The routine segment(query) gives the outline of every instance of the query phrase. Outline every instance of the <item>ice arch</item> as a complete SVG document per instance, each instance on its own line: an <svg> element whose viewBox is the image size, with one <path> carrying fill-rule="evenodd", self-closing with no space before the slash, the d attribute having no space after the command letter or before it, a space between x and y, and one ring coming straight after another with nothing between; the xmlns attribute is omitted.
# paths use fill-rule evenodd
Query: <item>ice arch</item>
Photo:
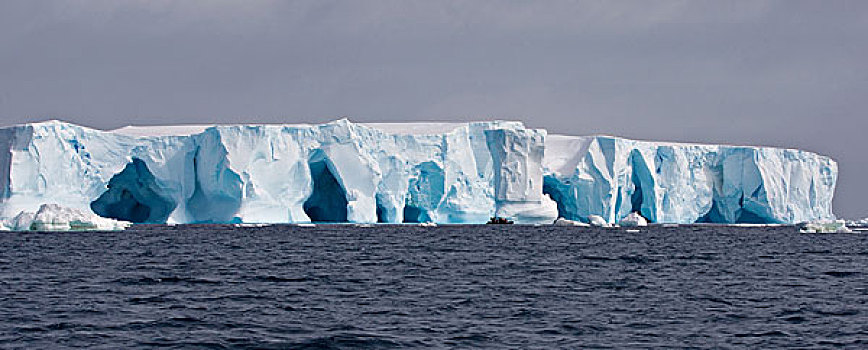
<svg viewBox="0 0 868 350"><path fill-rule="evenodd" d="M433 221L427 211L421 208L411 205L405 205L403 211L403 223L416 223L431 222Z"/></svg>
<svg viewBox="0 0 868 350"><path fill-rule="evenodd" d="M743 207L736 210L735 221L730 222L723 213L721 213L720 207L718 204L718 200L715 198L709 211L704 215L696 220L696 223L726 223L749 224L767 224L778 223L778 221L764 217L750 210ZM739 201L740 206L744 206L744 199L743 196Z"/></svg>
<svg viewBox="0 0 868 350"><path fill-rule="evenodd" d="M556 177L549 175L545 175L543 178L543 194L548 196L557 203L558 216L571 220L585 221L586 218L579 217L576 213L577 211L577 206L574 200L569 194L569 187L561 183Z"/></svg>
<svg viewBox="0 0 868 350"><path fill-rule="evenodd" d="M308 162L313 185L312 193L308 199L303 203L303 209L312 222L347 222L347 207L348 203L346 190L343 187L334 173L334 166L322 150L315 150L311 155Z"/></svg>
<svg viewBox="0 0 868 350"><path fill-rule="evenodd" d="M111 178L107 186L108 190L90 204L90 206L94 213L103 217L139 223L164 223L178 204L162 194L153 174L149 170L145 162L135 157L122 171Z"/></svg>

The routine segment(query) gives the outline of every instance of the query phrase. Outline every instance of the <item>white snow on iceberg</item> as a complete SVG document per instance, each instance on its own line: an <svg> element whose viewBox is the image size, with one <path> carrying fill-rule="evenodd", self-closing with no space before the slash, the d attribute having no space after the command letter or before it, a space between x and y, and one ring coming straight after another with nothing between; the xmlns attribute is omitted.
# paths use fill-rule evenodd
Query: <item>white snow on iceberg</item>
<svg viewBox="0 0 868 350"><path fill-rule="evenodd" d="M0 218L11 219L22 211L34 212L46 202L118 220L145 223L221 223L388 222L485 223L491 216L508 217L519 223L551 223L558 217L585 222L592 215L614 224L635 211L654 223L734 222L789 223L832 219L831 202L838 170L833 160L808 152L785 149L645 142L604 136L585 137L552 135L541 129L529 129L517 122L357 124L344 119L320 125L245 125L128 127L113 131L101 131L57 121L34 123L0 129Z"/></svg>
<svg viewBox="0 0 868 350"><path fill-rule="evenodd" d="M88 230L123 230L132 224L130 222L120 221L101 217L90 212L64 207L54 204L42 204L35 213L23 211L10 220L8 229L19 231L65 231Z"/></svg>
<svg viewBox="0 0 868 350"><path fill-rule="evenodd" d="M636 212L632 212L622 219L618 224L623 227L643 227L648 225L646 219Z"/></svg>
<svg viewBox="0 0 868 350"><path fill-rule="evenodd" d="M587 223L585 223L578 221L570 220L562 218L557 218L553 224L555 226L569 226L586 227L590 227L591 225Z"/></svg>

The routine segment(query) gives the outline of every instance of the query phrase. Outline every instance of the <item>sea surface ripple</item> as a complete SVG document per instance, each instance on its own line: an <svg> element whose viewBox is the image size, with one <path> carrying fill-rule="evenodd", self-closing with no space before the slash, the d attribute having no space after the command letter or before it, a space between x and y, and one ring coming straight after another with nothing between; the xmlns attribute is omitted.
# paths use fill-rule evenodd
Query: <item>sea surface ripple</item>
<svg viewBox="0 0 868 350"><path fill-rule="evenodd" d="M649 227L638 230L490 225L423 227L405 225L364 227L346 225L241 227L186 225L180 226L139 226L124 232L42 233L0 233L0 348L21 349L91 348L278 349L484 348L526 349L625 348L800 348L868 348L868 234L799 235L794 227L741 228L718 226Z"/></svg>

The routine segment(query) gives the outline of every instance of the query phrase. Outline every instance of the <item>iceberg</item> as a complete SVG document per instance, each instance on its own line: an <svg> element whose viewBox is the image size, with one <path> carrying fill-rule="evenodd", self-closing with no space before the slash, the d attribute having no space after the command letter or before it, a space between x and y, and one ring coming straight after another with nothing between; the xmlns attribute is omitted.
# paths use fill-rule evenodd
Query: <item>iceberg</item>
<svg viewBox="0 0 868 350"><path fill-rule="evenodd" d="M43 204L35 213L23 211L17 215L11 220L9 229L19 231L63 231L86 230L123 230L130 226L130 222L119 221L101 217L92 213L70 208L63 207L55 204Z"/></svg>
<svg viewBox="0 0 868 350"><path fill-rule="evenodd" d="M613 224L606 221L602 216L596 215L588 215L587 219L589 224L592 226L599 227L613 227Z"/></svg>
<svg viewBox="0 0 868 350"><path fill-rule="evenodd" d="M563 219L565 218L559 218L552 224L555 226L570 226L585 227L589 227L592 225L578 221Z"/></svg>
<svg viewBox="0 0 868 350"><path fill-rule="evenodd" d="M849 226L868 226L868 218L863 218L865 219L857 220L850 220L846 222L846 225Z"/></svg>
<svg viewBox="0 0 868 350"><path fill-rule="evenodd" d="M30 230L32 224L35 218L35 212L22 211L13 218L8 221L8 227L12 230L23 231Z"/></svg>
<svg viewBox="0 0 868 350"><path fill-rule="evenodd" d="M647 220L638 213L634 212L629 214L618 223L620 227L640 227L648 225Z"/></svg>
<svg viewBox="0 0 868 350"><path fill-rule="evenodd" d="M355 123L343 119L323 124L251 125L132 126L106 132L60 121L48 121L0 128L0 219L13 220L20 212L37 212L42 204L49 203L115 220L136 223L306 223L319 222L384 223L483 223L494 216L512 219L517 223L552 223L557 217L587 223L595 215L608 224L617 223L635 211L653 223L792 223L832 219L831 202L837 176L837 164L828 157L793 149L637 141L614 137L549 135L546 130L526 128L521 122L502 121L459 123Z"/></svg>
<svg viewBox="0 0 868 350"><path fill-rule="evenodd" d="M828 221L822 221L808 222L798 224L801 233L853 233L853 230L847 227L844 220L832 220Z"/></svg>

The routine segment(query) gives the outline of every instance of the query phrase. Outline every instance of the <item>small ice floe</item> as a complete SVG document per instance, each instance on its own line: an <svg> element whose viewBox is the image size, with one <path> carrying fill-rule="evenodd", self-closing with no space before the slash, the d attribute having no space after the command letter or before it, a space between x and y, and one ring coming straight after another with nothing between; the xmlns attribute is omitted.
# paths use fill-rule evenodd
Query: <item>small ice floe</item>
<svg viewBox="0 0 868 350"><path fill-rule="evenodd" d="M665 224L663 224L662 227L667 228L672 228L679 227L679 224L669 223Z"/></svg>
<svg viewBox="0 0 868 350"><path fill-rule="evenodd" d="M592 225L578 221L570 220L561 217L557 219L556 219L554 223L552 224L555 226L570 226L585 227L589 227Z"/></svg>
<svg viewBox="0 0 868 350"><path fill-rule="evenodd" d="M234 227L250 228L254 228L271 226L271 224L261 223L241 223L237 224L233 224Z"/></svg>
<svg viewBox="0 0 868 350"><path fill-rule="evenodd" d="M619 223L620 226L625 227L638 227L647 226L647 221L642 215L637 212L632 212L622 219Z"/></svg>
<svg viewBox="0 0 868 350"><path fill-rule="evenodd" d="M353 226L357 227L362 228L369 228L374 227L374 224L356 224Z"/></svg>
<svg viewBox="0 0 868 350"><path fill-rule="evenodd" d="M432 222L422 222L424 223L419 223L419 226L422 227L436 227L437 225L436 223Z"/></svg>
<svg viewBox="0 0 868 350"><path fill-rule="evenodd" d="M852 228L853 226L860 227L868 227L868 218L864 218L866 219L856 220L846 221L847 226Z"/></svg>
<svg viewBox="0 0 868 350"><path fill-rule="evenodd" d="M316 224L310 223L299 223L295 225L299 227L316 227Z"/></svg>
<svg viewBox="0 0 868 350"><path fill-rule="evenodd" d="M612 227L612 225L606 221L603 217L596 215L588 215L588 220L591 226L600 227Z"/></svg>
<svg viewBox="0 0 868 350"><path fill-rule="evenodd" d="M853 233L853 231L848 228L844 220L834 220L832 221L825 221L809 222L801 223L798 225L800 232L805 233Z"/></svg>
<svg viewBox="0 0 868 350"><path fill-rule="evenodd" d="M122 221L101 217L91 212L87 212L72 208L65 207L55 204L42 204L36 213L22 211L17 215L8 223L11 230L22 231L70 231L93 230L123 230L133 224L126 221Z"/></svg>
<svg viewBox="0 0 868 350"><path fill-rule="evenodd" d="M625 231L629 233L637 233L641 232L641 230L635 229L626 229Z"/></svg>

